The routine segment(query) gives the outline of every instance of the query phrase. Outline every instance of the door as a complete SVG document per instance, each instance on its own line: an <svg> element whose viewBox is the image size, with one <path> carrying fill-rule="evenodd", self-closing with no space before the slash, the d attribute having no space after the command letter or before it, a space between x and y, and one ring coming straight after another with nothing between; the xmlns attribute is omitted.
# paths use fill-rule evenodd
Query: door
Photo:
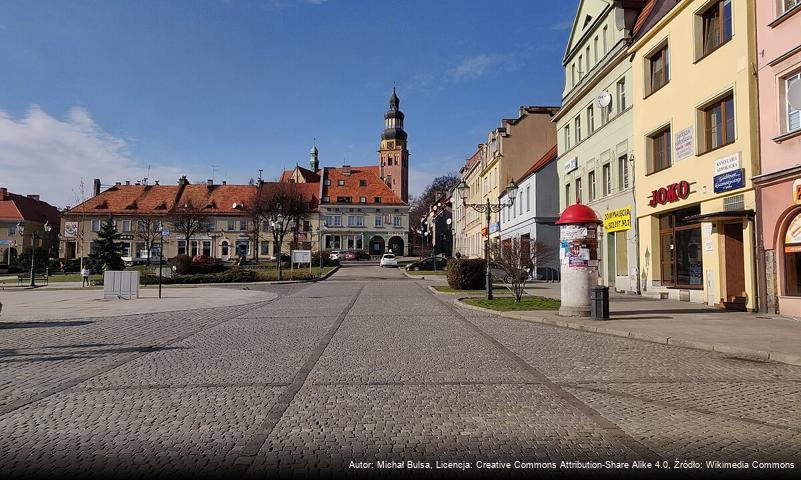
<svg viewBox="0 0 801 480"><path fill-rule="evenodd" d="M738 299L745 300L746 295L745 290L744 263L743 232L742 223L730 223L723 226L725 242L724 247L726 275L726 301L732 302Z"/></svg>
<svg viewBox="0 0 801 480"><path fill-rule="evenodd" d="M661 273L661 285L666 286L671 286L675 285L674 266L674 261L675 247L672 233L664 233L660 235L660 251Z"/></svg>

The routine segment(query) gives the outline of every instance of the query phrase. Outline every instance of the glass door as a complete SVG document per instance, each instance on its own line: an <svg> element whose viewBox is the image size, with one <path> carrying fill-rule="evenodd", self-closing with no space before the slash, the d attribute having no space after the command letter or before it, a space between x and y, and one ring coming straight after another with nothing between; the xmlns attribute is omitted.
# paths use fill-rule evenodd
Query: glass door
<svg viewBox="0 0 801 480"><path fill-rule="evenodd" d="M674 268L675 260L675 246L673 233L660 233L660 251L661 273L661 281L662 285L669 286L675 285L675 272Z"/></svg>

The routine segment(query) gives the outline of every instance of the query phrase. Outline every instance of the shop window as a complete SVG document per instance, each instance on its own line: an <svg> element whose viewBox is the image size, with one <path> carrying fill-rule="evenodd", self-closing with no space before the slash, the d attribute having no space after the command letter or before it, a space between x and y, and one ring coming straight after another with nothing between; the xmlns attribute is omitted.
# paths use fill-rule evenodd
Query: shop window
<svg viewBox="0 0 801 480"><path fill-rule="evenodd" d="M732 38L732 0L720 0L712 4L708 9L701 13L699 17L696 21L696 35L701 34L701 48L699 58L703 57L711 53L727 42ZM698 28L700 22L700 32Z"/></svg>
<svg viewBox="0 0 801 480"><path fill-rule="evenodd" d="M701 225L685 223L684 218L700 213L700 206L696 206L662 215L659 220L660 224L660 247L661 281L663 285L685 288L702 288L703 282L703 264L701 242Z"/></svg>
<svg viewBox="0 0 801 480"><path fill-rule="evenodd" d="M647 143L648 147L647 151L649 158L649 173L653 173L670 167L672 163L671 156L671 149L670 144L671 132L670 127L667 127L651 135L647 139Z"/></svg>
<svg viewBox="0 0 801 480"><path fill-rule="evenodd" d="M658 90L668 83L670 79L669 54L668 45L666 44L646 58L646 96Z"/></svg>
<svg viewBox="0 0 801 480"><path fill-rule="evenodd" d="M628 252L627 231L619 231L615 233L615 248L616 270L616 276L628 276Z"/></svg>
<svg viewBox="0 0 801 480"><path fill-rule="evenodd" d="M735 138L734 119L734 110L733 95L730 94L725 97L702 109L702 113L704 129L705 152L709 151L734 142Z"/></svg>
<svg viewBox="0 0 801 480"><path fill-rule="evenodd" d="M784 295L791 296L801 296L801 214L797 214L793 219L787 229L784 242L784 276L785 280L784 291Z"/></svg>

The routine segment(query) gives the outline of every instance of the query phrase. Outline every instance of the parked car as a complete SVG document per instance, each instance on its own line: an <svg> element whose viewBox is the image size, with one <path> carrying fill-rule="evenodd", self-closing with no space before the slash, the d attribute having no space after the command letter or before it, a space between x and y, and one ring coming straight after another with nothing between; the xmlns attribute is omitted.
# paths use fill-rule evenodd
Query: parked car
<svg viewBox="0 0 801 480"><path fill-rule="evenodd" d="M410 264L406 266L406 271L426 271L441 270L445 270L447 265L447 259L442 257L435 257L433 258L429 257Z"/></svg>
<svg viewBox="0 0 801 480"><path fill-rule="evenodd" d="M491 262L490 267L493 280L494 283L502 283L506 284L511 283L512 278L510 274L505 271L498 263ZM517 269L517 273L519 277L518 280L521 281L529 278L528 269Z"/></svg>
<svg viewBox="0 0 801 480"><path fill-rule="evenodd" d="M539 267L535 270L537 270L536 275L532 275L534 279L538 280L555 281L560 280L560 270L550 267Z"/></svg>
<svg viewBox="0 0 801 480"><path fill-rule="evenodd" d="M395 255L390 253L391 254L384 254L381 259L380 261L380 265L382 268L385 267L397 267L398 265Z"/></svg>
<svg viewBox="0 0 801 480"><path fill-rule="evenodd" d="M330 253L330 257L329 255L330 260L342 260L342 252L341 252L338 250L332 250Z"/></svg>
<svg viewBox="0 0 801 480"><path fill-rule="evenodd" d="M358 255L356 252L352 251L349 251L344 254L344 259L347 260L358 260Z"/></svg>

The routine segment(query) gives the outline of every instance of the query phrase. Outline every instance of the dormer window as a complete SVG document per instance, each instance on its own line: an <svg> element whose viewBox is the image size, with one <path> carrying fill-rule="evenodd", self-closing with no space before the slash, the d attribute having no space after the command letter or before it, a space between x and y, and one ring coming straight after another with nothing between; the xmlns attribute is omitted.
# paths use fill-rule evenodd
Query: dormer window
<svg viewBox="0 0 801 480"><path fill-rule="evenodd" d="M367 181L363 179L359 180L359 186L362 187L366 187L367 185Z"/></svg>
<svg viewBox="0 0 801 480"><path fill-rule="evenodd" d="M343 186L345 185L345 181L343 179L339 179L341 180L338 180L337 184L339 185L337 186Z"/></svg>

